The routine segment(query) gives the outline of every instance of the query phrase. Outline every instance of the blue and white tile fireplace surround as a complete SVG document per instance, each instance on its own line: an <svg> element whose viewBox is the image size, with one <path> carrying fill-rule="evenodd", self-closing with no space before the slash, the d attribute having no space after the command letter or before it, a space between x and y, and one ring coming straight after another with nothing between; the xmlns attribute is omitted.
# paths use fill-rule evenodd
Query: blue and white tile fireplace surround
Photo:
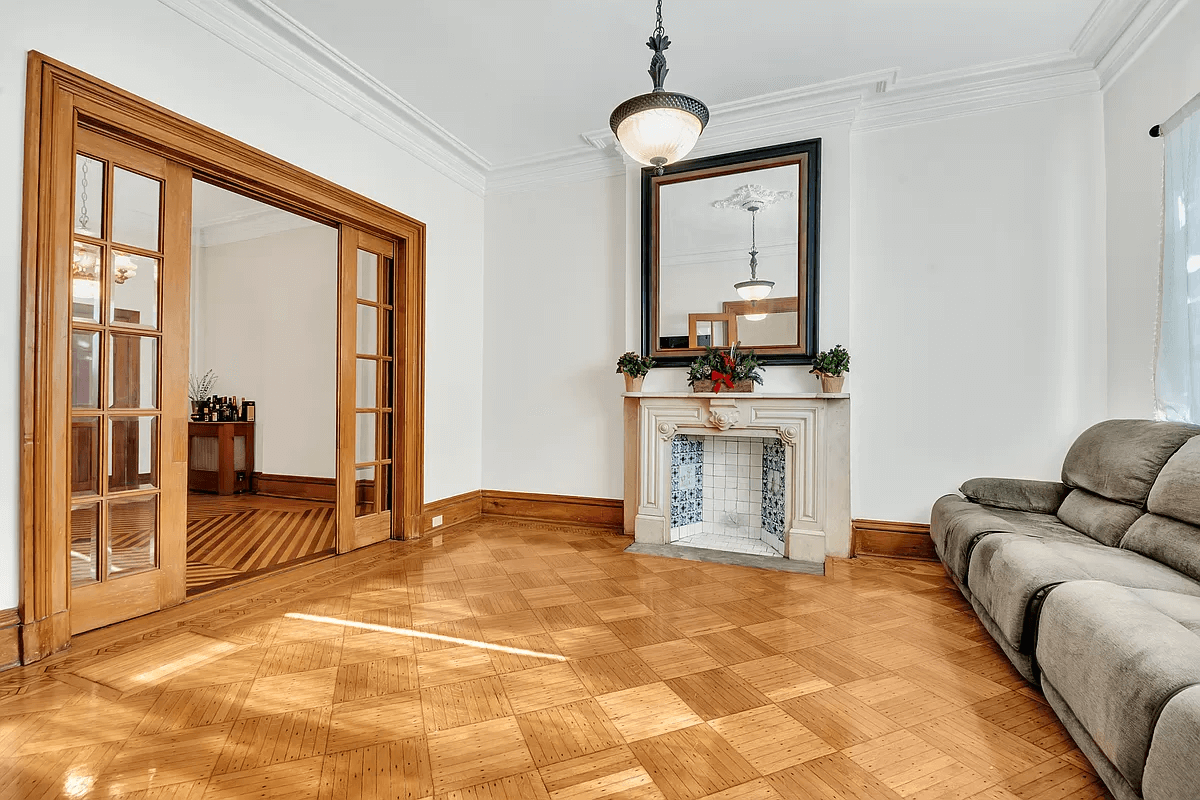
<svg viewBox="0 0 1200 800"><path fill-rule="evenodd" d="M625 439L625 528L640 544L688 546L823 564L826 556L847 556L850 549L849 396L844 394L742 394L628 393L624 395Z"/></svg>

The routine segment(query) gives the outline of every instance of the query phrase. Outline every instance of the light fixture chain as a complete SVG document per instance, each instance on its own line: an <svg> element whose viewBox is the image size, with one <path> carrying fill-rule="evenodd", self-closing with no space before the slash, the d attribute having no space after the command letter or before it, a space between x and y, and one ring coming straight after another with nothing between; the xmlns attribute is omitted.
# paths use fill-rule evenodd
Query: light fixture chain
<svg viewBox="0 0 1200 800"><path fill-rule="evenodd" d="M89 217L87 211L87 201L88 197L87 193L88 185L88 160L84 159L82 166L81 189L81 208L79 220L79 226L86 231L88 229Z"/></svg>
<svg viewBox="0 0 1200 800"><path fill-rule="evenodd" d="M655 31L656 36L665 34L662 17L662 0L658 0L657 5L657 25Z"/></svg>
<svg viewBox="0 0 1200 800"><path fill-rule="evenodd" d="M756 223L757 209L751 211L752 215L752 247L750 254L751 280L757 280L757 255L758 253L756 245Z"/></svg>

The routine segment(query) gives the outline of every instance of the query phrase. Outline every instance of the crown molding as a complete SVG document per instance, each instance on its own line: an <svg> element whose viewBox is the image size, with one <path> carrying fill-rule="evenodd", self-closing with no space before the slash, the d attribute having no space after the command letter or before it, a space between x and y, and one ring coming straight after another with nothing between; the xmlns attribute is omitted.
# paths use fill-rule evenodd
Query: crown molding
<svg viewBox="0 0 1200 800"><path fill-rule="evenodd" d="M159 0L160 2L405 151L476 194L483 195L490 163L475 151L311 32L268 0Z"/></svg>
<svg viewBox="0 0 1200 800"><path fill-rule="evenodd" d="M1187 0L1104 0L1081 31L1071 50L1082 59L1093 64L1102 88L1110 86L1123 72L1167 21L1185 4Z"/></svg>

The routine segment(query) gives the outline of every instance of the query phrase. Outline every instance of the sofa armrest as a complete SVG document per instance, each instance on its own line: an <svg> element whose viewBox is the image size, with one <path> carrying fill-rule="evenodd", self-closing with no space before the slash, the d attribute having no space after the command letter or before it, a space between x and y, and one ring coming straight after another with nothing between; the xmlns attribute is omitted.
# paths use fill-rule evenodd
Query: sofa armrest
<svg viewBox="0 0 1200 800"><path fill-rule="evenodd" d="M969 479L959 488L963 495L973 502L998 508L1045 514L1056 514L1071 489L1062 483L1008 478L988 478Z"/></svg>

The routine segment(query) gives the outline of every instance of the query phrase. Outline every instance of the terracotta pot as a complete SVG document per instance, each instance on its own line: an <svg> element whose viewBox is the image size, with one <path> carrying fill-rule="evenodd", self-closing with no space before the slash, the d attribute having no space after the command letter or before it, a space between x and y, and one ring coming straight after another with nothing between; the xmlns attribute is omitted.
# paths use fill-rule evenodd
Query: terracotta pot
<svg viewBox="0 0 1200 800"><path fill-rule="evenodd" d="M641 392L645 376L634 377L624 373L626 392L636 393L637 392Z"/></svg>
<svg viewBox="0 0 1200 800"><path fill-rule="evenodd" d="M821 374L822 393L833 394L841 393L845 376L832 376Z"/></svg>
<svg viewBox="0 0 1200 800"><path fill-rule="evenodd" d="M734 387L732 390L723 385L720 393L753 393L755 382L751 379L745 379L743 380L734 382ZM693 393L714 393L714 382L710 380L696 380L692 385Z"/></svg>

